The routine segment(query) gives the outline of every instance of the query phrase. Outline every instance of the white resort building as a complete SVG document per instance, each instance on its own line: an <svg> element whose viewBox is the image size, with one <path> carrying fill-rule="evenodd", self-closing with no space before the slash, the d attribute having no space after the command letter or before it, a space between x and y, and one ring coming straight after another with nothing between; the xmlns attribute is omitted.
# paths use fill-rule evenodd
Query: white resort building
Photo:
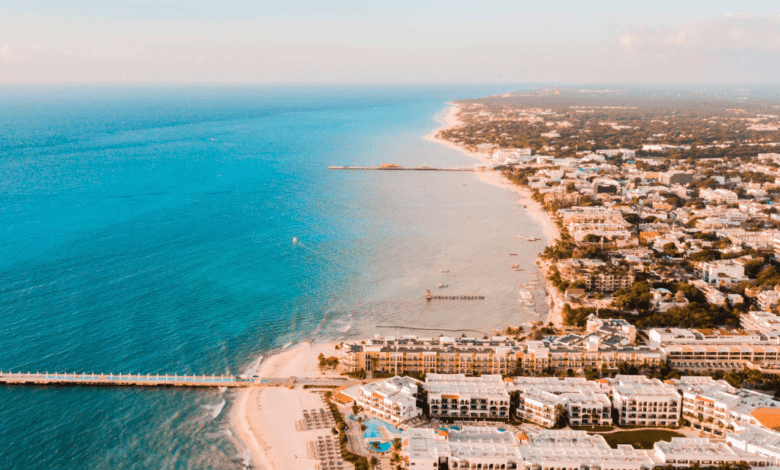
<svg viewBox="0 0 780 470"><path fill-rule="evenodd" d="M747 425L762 425L766 422L780 422L780 402L776 401L770 396L759 392L743 389L736 389L723 380L714 380L710 377L702 376L685 376L680 379L675 379L671 381L683 396L682 417L688 424L692 428L717 437L723 437L728 432L741 431Z"/></svg>
<svg viewBox="0 0 780 470"><path fill-rule="evenodd" d="M618 375L612 381L612 395L613 405L618 415L618 425L623 426L677 426L679 421L681 405L681 397L673 385L665 384L656 379L649 379L643 376L632 376Z"/></svg>
<svg viewBox="0 0 780 470"><path fill-rule="evenodd" d="M517 418L527 420L545 427L553 427L558 419L560 412L565 411L571 426L604 426L612 424L611 411L612 405L608 395L610 391L607 383L587 380L583 378L527 377L517 377L512 379L506 379L508 391L521 391L519 407L515 411Z"/></svg>
<svg viewBox="0 0 780 470"><path fill-rule="evenodd" d="M517 439L511 432L503 431L493 427L465 427L461 430L452 429L448 431L429 429L419 429L415 428L405 431L402 440L404 458L408 460L410 469L418 470L465 469L485 469L504 470L521 468Z"/></svg>
<svg viewBox="0 0 780 470"><path fill-rule="evenodd" d="M510 397L500 375L484 375L480 377L467 377L463 374L427 374L424 386L428 394L427 398L431 417L470 418L509 418Z"/></svg>
<svg viewBox="0 0 780 470"><path fill-rule="evenodd" d="M423 412L416 404L418 390L421 382L409 377L394 377L383 381L369 383L359 387L355 402L367 411L372 413L395 424L420 416Z"/></svg>

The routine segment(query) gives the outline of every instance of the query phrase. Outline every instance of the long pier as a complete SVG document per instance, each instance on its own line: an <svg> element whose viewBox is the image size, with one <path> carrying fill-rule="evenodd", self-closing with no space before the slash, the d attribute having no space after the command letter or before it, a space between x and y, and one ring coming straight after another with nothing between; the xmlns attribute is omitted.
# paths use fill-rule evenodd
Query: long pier
<svg viewBox="0 0 780 470"><path fill-rule="evenodd" d="M175 386L182 387L244 387L252 385L252 381L244 380L238 377L230 375L186 375L135 374L91 373L41 372L0 372L0 384L9 385L53 385L82 386L129 386L138 387L142 386L169 387Z"/></svg>
<svg viewBox="0 0 780 470"><path fill-rule="evenodd" d="M0 385L15 386L70 386L93 387L190 387L194 388L217 387L226 387L235 388L255 386L287 386L298 385L321 386L332 386L351 385L357 382L346 378L342 379L302 378L290 377L280 378L252 376L214 375L124 374L45 372L0 372Z"/></svg>
<svg viewBox="0 0 780 470"><path fill-rule="evenodd" d="M391 166L329 166L328 170L354 170L387 171L451 171L468 172L485 171L493 168L483 167L437 167L423 166L413 167Z"/></svg>

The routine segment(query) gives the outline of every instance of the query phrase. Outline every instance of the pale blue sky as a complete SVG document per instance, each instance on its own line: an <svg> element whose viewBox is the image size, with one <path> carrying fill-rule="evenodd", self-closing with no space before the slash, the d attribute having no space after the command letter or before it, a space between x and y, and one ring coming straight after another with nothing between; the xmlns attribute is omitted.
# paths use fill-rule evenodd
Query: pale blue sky
<svg viewBox="0 0 780 470"><path fill-rule="evenodd" d="M0 82L379 82L724 83L780 83L780 2L638 2L408 1L375 3L351 1L230 2L226 6L215 2L22 1L0 1Z"/></svg>

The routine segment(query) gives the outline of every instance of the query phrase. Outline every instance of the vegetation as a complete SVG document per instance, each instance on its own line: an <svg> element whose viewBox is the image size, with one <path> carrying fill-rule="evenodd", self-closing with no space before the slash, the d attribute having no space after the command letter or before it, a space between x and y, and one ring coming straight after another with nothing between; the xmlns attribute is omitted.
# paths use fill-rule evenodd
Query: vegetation
<svg viewBox="0 0 780 470"><path fill-rule="evenodd" d="M333 356L329 357L325 357L321 352L318 357L319 363L319 370L333 370L338 366L339 362L338 358Z"/></svg>
<svg viewBox="0 0 780 470"><path fill-rule="evenodd" d="M643 449L652 449L655 442L662 441L670 442L672 437L684 437L684 435L671 430L659 429L651 430L637 430L621 431L610 433L601 434L610 446L614 448L621 444L628 444L632 445L636 448Z"/></svg>
<svg viewBox="0 0 780 470"><path fill-rule="evenodd" d="M325 397L328 401L328 405L336 423L339 434L340 449L342 458L355 466L355 470L369 470L369 462L366 457L353 453L347 449L348 438L346 433L347 425L336 405L329 400L332 396L331 392L326 392Z"/></svg>
<svg viewBox="0 0 780 470"><path fill-rule="evenodd" d="M355 371L346 371L342 373L354 379L362 380L366 379L367 375L367 374L365 370L361 368Z"/></svg>

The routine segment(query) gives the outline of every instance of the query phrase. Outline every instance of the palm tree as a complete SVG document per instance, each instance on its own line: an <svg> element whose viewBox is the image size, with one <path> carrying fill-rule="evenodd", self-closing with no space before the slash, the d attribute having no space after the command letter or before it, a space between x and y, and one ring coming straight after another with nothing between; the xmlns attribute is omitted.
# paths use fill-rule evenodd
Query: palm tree
<svg viewBox="0 0 780 470"><path fill-rule="evenodd" d="M393 449L400 452L402 448L402 443L401 439L397 438L396 437L393 441Z"/></svg>
<svg viewBox="0 0 780 470"><path fill-rule="evenodd" d="M598 419L600 414L598 410L596 409L591 409L590 412L591 424L592 428L596 426L595 425Z"/></svg>
<svg viewBox="0 0 780 470"><path fill-rule="evenodd" d="M734 468L737 470L750 470L750 466L747 462L743 461L739 461Z"/></svg>
<svg viewBox="0 0 780 470"><path fill-rule="evenodd" d="M701 470L701 468L699 464L695 462L693 463L691 463L689 467L690 469L691 470Z"/></svg>
<svg viewBox="0 0 780 470"><path fill-rule="evenodd" d="M378 458L376 456L372 456L369 463L370 463L371 468L376 468L379 464L380 463Z"/></svg>
<svg viewBox="0 0 780 470"><path fill-rule="evenodd" d="M730 462L723 462L719 465L718 469L721 470L731 470L732 467Z"/></svg>

